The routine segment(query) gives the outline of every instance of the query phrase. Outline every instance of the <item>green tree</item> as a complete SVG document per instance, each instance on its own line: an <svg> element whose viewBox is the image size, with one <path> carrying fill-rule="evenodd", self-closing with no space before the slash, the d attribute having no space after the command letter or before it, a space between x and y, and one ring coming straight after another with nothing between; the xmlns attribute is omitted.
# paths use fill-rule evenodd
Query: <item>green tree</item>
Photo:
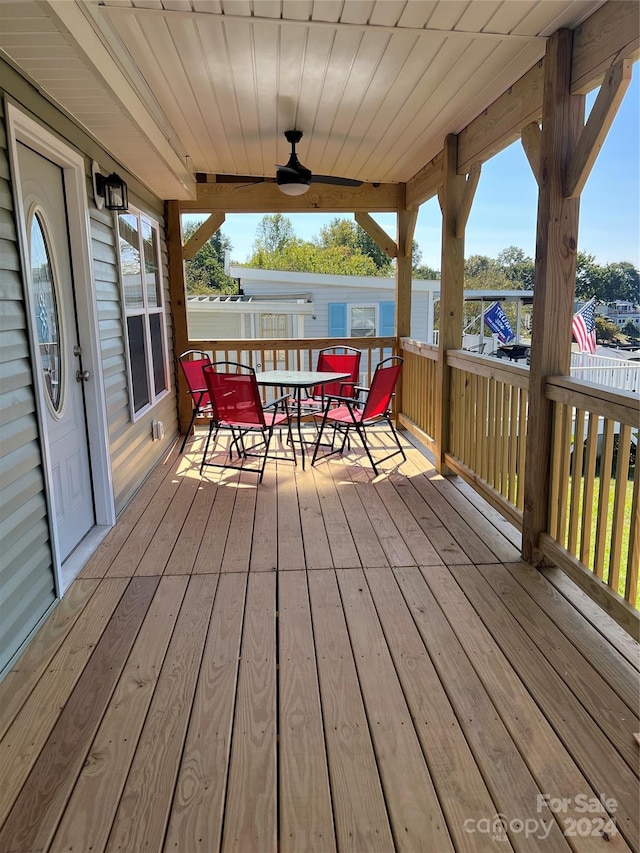
<svg viewBox="0 0 640 853"><path fill-rule="evenodd" d="M360 253L369 257L378 269L380 275L392 275L392 261L379 245L370 237L368 233L355 222L337 216L328 225L321 228L319 236L315 241L320 248L327 249L337 246L345 247L352 253Z"/></svg>
<svg viewBox="0 0 640 853"><path fill-rule="evenodd" d="M322 248L313 243L295 239L280 251L267 252L263 250L255 251L246 266L257 268L290 271L362 276L374 276L380 273L371 258L359 252L353 252L344 246L337 246Z"/></svg>
<svg viewBox="0 0 640 853"><path fill-rule="evenodd" d="M291 220L287 217L279 213L275 214L265 215L258 226L254 246L254 254L258 252L263 252L270 253L282 251L285 247L294 242L296 238Z"/></svg>
<svg viewBox="0 0 640 853"><path fill-rule="evenodd" d="M525 255L523 250L514 246L510 246L499 253L496 259L496 264L508 282L511 289L532 289L534 284L534 273L535 265L533 259Z"/></svg>
<svg viewBox="0 0 640 853"><path fill-rule="evenodd" d="M596 332L596 340L599 342L610 342L616 340L618 335L618 330L616 324L601 316L595 316Z"/></svg>
<svg viewBox="0 0 640 853"><path fill-rule="evenodd" d="M185 262L185 279L187 295L205 295L211 293L231 293L236 291L236 282L224 273L224 251L231 248L230 240L219 230L203 245L193 258ZM199 226L198 224L188 224L184 229L184 236L185 242L193 235Z"/></svg>
<svg viewBox="0 0 640 853"><path fill-rule="evenodd" d="M431 280L440 280L440 271L422 264L422 252L416 240L413 240L412 245L412 277L416 279Z"/></svg>

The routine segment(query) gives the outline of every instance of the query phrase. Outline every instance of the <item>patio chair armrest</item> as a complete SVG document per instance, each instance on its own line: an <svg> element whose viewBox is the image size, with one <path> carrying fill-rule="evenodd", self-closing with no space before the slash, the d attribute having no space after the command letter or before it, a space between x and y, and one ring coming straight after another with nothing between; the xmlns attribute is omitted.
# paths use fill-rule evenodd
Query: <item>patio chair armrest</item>
<svg viewBox="0 0 640 853"><path fill-rule="evenodd" d="M285 394L269 403L264 405L264 410L275 407L279 404L287 400L291 397L291 394Z"/></svg>
<svg viewBox="0 0 640 853"><path fill-rule="evenodd" d="M349 405L356 405L354 406L362 405L362 401L357 400L352 397L348 397L339 395L332 395L325 397L325 402L328 408L334 402L343 403Z"/></svg>

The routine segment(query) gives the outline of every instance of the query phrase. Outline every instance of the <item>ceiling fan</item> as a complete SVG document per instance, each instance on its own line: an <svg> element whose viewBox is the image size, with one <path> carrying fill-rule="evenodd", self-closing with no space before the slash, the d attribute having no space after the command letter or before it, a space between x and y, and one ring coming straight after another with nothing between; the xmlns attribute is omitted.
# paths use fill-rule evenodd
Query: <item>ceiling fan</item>
<svg viewBox="0 0 640 853"><path fill-rule="evenodd" d="M285 131L284 136L291 146L291 153L287 164L283 166L277 164L276 181L281 191L288 195L294 196L301 195L307 192L312 182L355 187L361 186L363 182L351 179L322 175L313 175L311 171L302 165L297 156L295 147L300 141L304 133L296 129Z"/></svg>
<svg viewBox="0 0 640 853"><path fill-rule="evenodd" d="M275 181L282 192L291 196L302 195L309 190L311 183L321 183L352 187L358 187L362 185L362 181L332 176L314 174L300 163L296 153L295 147L302 137L304 132L297 130L288 130L284 134L291 147L291 152L287 165L277 165L276 178L257 178L228 175L216 175L216 182L225 183L237 183L246 181L245 186L250 186L258 183Z"/></svg>

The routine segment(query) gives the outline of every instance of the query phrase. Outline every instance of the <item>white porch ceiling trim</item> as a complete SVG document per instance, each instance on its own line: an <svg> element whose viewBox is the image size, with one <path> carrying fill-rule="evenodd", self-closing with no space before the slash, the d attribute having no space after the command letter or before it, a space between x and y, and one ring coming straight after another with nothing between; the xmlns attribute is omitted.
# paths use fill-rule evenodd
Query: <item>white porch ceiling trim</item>
<svg viewBox="0 0 640 853"><path fill-rule="evenodd" d="M135 125L146 140L153 148L182 187L182 193L177 193L174 197L184 199L195 199L197 194L195 180L186 160L179 156L171 144L167 135L150 114L147 107L114 60L87 20L76 5L68 0L42 0L41 7L48 8L50 14L75 42L76 49L81 52L85 63L92 68L109 86L111 91L130 121ZM124 152L119 155L116 145L110 145L111 152L125 164L128 158ZM144 179L143 170L139 170L138 174Z"/></svg>
<svg viewBox="0 0 640 853"><path fill-rule="evenodd" d="M548 37L513 33L505 33L426 27L391 26L366 23L362 24L341 21L335 22L306 19L294 19L282 17L268 17L257 15L237 15L218 12L211 12L140 7L102 5L97 7L102 14L118 17L124 15L149 17L154 16L198 20L217 20L221 22L234 22L297 26L307 29L312 28L337 29L361 32L391 34L406 34L420 36L457 37L499 40L546 43Z"/></svg>

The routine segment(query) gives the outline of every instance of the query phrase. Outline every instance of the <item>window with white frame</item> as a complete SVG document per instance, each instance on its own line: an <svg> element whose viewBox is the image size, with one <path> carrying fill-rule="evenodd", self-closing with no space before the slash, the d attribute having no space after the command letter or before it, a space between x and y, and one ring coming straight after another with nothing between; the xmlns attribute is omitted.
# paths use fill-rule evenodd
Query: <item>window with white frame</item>
<svg viewBox="0 0 640 853"><path fill-rule="evenodd" d="M377 313L375 305L349 305L349 333L350 337L375 337L377 333Z"/></svg>
<svg viewBox="0 0 640 853"><path fill-rule="evenodd" d="M136 419L168 391L168 364L163 289L160 261L160 236L158 223L132 208L128 212L117 214L120 268L126 326L129 375L129 392L132 416L132 421Z"/></svg>

